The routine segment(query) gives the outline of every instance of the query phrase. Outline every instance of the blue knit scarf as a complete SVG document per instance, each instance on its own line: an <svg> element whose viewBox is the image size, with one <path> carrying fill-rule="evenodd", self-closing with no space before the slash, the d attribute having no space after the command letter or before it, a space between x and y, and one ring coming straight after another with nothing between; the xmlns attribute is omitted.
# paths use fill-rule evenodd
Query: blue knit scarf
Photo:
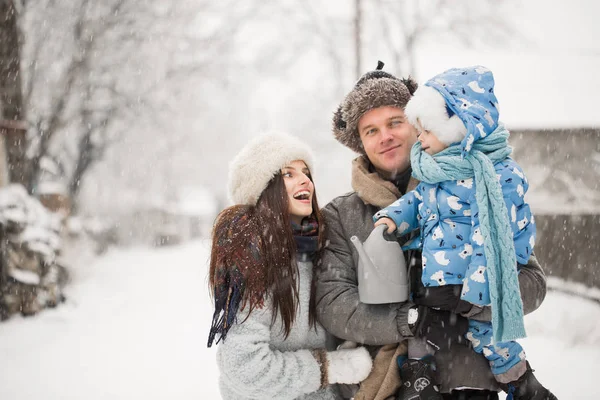
<svg viewBox="0 0 600 400"><path fill-rule="evenodd" d="M495 343L513 340L525 337L523 306L521 300L516 266L517 264L512 232L501 187L493 165L505 159L511 154L512 150L508 145L509 132L500 124L497 129L487 136L476 141L467 157L461 158L461 147L455 144L432 156L422 151L420 142L415 143L411 151L411 162L414 177L420 181L433 184L445 181L466 179L474 177L476 186L476 199L479 210L479 221L484 240L492 314L493 337Z"/></svg>

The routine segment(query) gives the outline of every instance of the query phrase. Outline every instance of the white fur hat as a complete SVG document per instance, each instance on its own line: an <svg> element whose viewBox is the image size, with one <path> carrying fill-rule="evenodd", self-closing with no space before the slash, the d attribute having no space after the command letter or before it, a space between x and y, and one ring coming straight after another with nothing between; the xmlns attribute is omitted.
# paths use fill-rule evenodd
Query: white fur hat
<svg viewBox="0 0 600 400"><path fill-rule="evenodd" d="M272 132L264 134L250 141L236 156L230 164L228 188L231 200L236 204L256 205L258 199L273 177L287 164L296 160L303 160L311 172L314 172L314 157L309 147L297 138L288 134Z"/></svg>
<svg viewBox="0 0 600 400"><path fill-rule="evenodd" d="M413 126L417 127L417 118L419 120L423 129L430 131L443 143L447 145L462 141L468 131L461 119L455 114L449 117L444 97L435 89L429 86L422 85L418 88L413 96L408 103L405 109L405 113L409 121Z"/></svg>

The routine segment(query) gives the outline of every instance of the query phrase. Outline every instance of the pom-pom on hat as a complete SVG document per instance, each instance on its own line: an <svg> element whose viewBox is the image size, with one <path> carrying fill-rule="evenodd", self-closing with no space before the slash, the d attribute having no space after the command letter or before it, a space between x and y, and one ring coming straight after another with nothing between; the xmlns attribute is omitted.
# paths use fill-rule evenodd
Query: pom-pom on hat
<svg viewBox="0 0 600 400"><path fill-rule="evenodd" d="M271 132L260 135L249 142L235 157L230 164L228 189L230 197L233 203L237 204L256 205L258 199L273 177L280 172L281 168L293 161L298 160L304 161L311 172L314 172L314 157L309 147L297 138L289 134L277 132Z"/></svg>

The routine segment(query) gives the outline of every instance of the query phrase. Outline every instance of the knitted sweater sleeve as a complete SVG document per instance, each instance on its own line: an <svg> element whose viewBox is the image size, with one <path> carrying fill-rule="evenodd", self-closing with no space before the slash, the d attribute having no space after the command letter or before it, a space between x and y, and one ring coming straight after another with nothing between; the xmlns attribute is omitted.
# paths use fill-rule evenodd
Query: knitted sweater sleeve
<svg viewBox="0 0 600 400"><path fill-rule="evenodd" d="M246 320L247 313L241 312L238 316L239 323L232 326L225 341L220 344L217 354L217 363L220 369L222 384L241 398L261 398L294 399L306 394L320 390L322 383L321 367L316 358L316 352L306 349L302 349L294 351L281 351L270 348L271 329L277 329L277 325L271 328L271 312L269 306L254 310Z"/></svg>

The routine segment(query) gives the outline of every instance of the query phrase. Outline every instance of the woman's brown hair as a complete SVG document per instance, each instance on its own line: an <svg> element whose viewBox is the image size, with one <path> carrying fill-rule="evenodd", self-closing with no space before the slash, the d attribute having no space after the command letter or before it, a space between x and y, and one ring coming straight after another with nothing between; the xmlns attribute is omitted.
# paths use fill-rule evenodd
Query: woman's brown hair
<svg viewBox="0 0 600 400"><path fill-rule="evenodd" d="M287 338L295 319L298 306L298 266L296 262L296 244L291 226L288 196L282 174L277 174L270 182L259 198L256 206L238 205L224 210L217 218L213 233L209 285L212 293L216 296L221 289L218 285L225 280L229 289L224 311L225 332L233 321L229 305L236 292L231 290L232 285L241 287L243 292L237 300L242 310L247 306L250 314L254 308L263 306L266 296L270 294L273 306L271 323L272 327L280 314L283 323L282 330ZM318 234L318 246L319 252L324 246L324 222L318 206L316 191L314 191L312 201L313 215L319 225ZM317 270L318 252L314 262L314 269L309 308L309 324L316 328L316 312L314 276ZM230 272L229 277L219 276L224 269ZM242 278L231 276L232 267ZM224 233L230 239L223 241ZM237 307L233 307L233 312L237 312ZM219 299L215 298L216 304Z"/></svg>

